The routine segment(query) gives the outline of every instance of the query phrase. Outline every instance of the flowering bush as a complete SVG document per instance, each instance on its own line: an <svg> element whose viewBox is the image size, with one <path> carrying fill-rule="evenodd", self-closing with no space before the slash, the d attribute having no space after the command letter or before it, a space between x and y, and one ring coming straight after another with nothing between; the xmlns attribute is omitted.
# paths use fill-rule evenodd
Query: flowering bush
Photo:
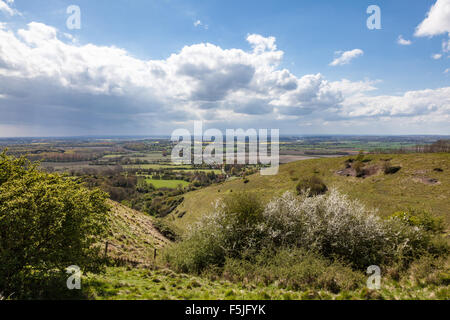
<svg viewBox="0 0 450 320"><path fill-rule="evenodd" d="M364 269L370 265L388 263L396 261L409 261L426 251L431 241L431 235L423 228L406 223L403 219L393 218L384 220L358 202L349 199L334 189L328 194L310 197L305 193L298 197L289 192L267 204L263 209L256 198L247 194L234 195L232 199L217 204L215 211L210 215L205 216L191 228L184 240L169 251L168 257L171 264L185 272L198 272L211 265L222 266L227 258L242 258L250 260L263 249L279 250L289 248L299 248L318 253L325 257L343 260L356 268Z"/></svg>
<svg viewBox="0 0 450 320"><path fill-rule="evenodd" d="M409 257L422 251L430 240L428 235L423 229L410 226L397 219L383 220L377 216L376 212L369 210L357 201L352 201L333 189L328 195L323 195L310 198L304 196L300 199L288 193L268 204L264 213L265 227L272 242L279 246L292 246L311 249L330 257L336 256L344 259L355 266L363 268L373 264L379 264L389 262L398 257Z"/></svg>

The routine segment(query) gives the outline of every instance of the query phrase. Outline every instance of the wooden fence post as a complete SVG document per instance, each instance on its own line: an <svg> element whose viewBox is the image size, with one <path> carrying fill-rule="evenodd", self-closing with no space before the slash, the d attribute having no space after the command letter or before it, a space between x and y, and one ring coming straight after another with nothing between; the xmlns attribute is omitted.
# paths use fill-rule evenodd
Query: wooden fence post
<svg viewBox="0 0 450 320"><path fill-rule="evenodd" d="M104 251L105 258L106 260L108 253L108 247L109 243L110 242L106 241L105 248L105 253Z"/></svg>
<svg viewBox="0 0 450 320"><path fill-rule="evenodd" d="M157 254L157 250L155 247L154 249L154 261L156 261Z"/></svg>

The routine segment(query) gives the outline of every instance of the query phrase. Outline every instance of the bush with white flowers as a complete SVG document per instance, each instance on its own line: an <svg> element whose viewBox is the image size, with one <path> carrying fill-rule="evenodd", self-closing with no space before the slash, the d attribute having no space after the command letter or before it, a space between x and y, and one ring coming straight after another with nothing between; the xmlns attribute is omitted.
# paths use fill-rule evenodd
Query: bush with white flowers
<svg viewBox="0 0 450 320"><path fill-rule="evenodd" d="M169 261L177 268L187 272L191 271L198 272L211 265L222 266L227 257L248 259L262 250L273 249L275 253L279 249L298 248L321 254L326 257L343 260L357 268L363 269L370 265L411 260L426 250L431 238L430 234L420 227L412 226L397 218L382 219L372 210L368 209L358 201L351 200L334 189L327 194L311 197L306 194L298 196L288 192L264 206L260 206L254 196L234 194L234 201L225 200L217 205L213 213L205 216L191 228L184 240L173 248L168 255Z"/></svg>

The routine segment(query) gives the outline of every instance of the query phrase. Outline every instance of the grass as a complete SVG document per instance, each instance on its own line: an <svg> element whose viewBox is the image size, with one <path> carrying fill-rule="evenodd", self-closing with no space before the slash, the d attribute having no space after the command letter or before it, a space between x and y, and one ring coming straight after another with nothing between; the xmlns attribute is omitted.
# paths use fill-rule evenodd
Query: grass
<svg viewBox="0 0 450 320"><path fill-rule="evenodd" d="M204 172L206 173L213 172L216 174L221 174L222 172L221 170L215 169L199 169L193 168L193 166L186 165L166 164L160 164L154 163L156 164L150 164L128 165L122 166L126 169L141 169L146 170L150 169L159 170L169 170L175 172Z"/></svg>
<svg viewBox="0 0 450 320"><path fill-rule="evenodd" d="M163 188L169 188L174 189L178 187L180 185L183 187L185 187L189 185L189 182L187 182L183 180L159 180L148 178L146 180L147 183L151 183L154 187L158 189Z"/></svg>
<svg viewBox="0 0 450 320"><path fill-rule="evenodd" d="M84 289L90 299L127 300L205 300L211 299L218 300L228 300L243 299L247 300L272 299L281 299L285 298L294 299L301 299L302 293L285 290L274 287L258 287L250 285L237 284L222 280L220 281L212 281L208 279L182 274L177 274L167 269L159 270L134 269L128 270L123 267L112 267L107 269L106 273L101 275L88 274L84 285Z"/></svg>
<svg viewBox="0 0 450 320"><path fill-rule="evenodd" d="M178 172L187 172L191 173L196 172L201 172L208 173L213 172L217 175L222 174L222 171L217 169L187 169L183 170L173 170L171 171Z"/></svg>
<svg viewBox="0 0 450 320"><path fill-rule="evenodd" d="M175 170L179 169L180 170L187 169L191 169L191 166L179 166L172 164L141 164L137 165L124 165L123 167L126 169L145 169L143 170L152 169L156 170L165 169L171 169Z"/></svg>
<svg viewBox="0 0 450 320"><path fill-rule="evenodd" d="M108 218L110 227L108 238L106 239L109 243L108 250L108 256L118 258L128 259L136 261L148 262L152 259L155 248L159 249L166 245L169 241L154 228L154 218L146 214L131 209L115 202L110 201L111 211ZM105 246L105 242L100 245Z"/></svg>
<svg viewBox="0 0 450 320"><path fill-rule="evenodd" d="M428 210L434 214L442 216L449 222L448 209L450 205L450 200L447 196L450 192L450 154L414 154L410 155L371 155L365 157L372 160L366 164L383 167L384 159L391 158L390 165L401 166L401 170L391 175L386 175L381 171L365 179L337 175L335 172L344 168L344 163L349 157L308 160L282 165L278 176L261 176L257 174L248 177L249 181L246 185L241 178L185 194L185 200L176 210L188 212L181 218L171 215L167 218L182 230L189 224L195 221L203 214L211 211L216 200L224 195L239 191L252 190L266 201L289 190L293 192L300 179L318 175L329 188L336 188L371 207L380 209L379 213L384 216L410 208ZM104 300L143 299L170 300L178 299L187 300L204 300L208 299L223 300L261 300L265 299L276 300L337 299L449 299L450 295L448 264L439 263L445 270L435 276L433 270L419 264L395 280L395 271L382 270L382 288L377 291L371 291L363 284L357 289L333 293L322 289L288 290L276 281L268 284L245 280L232 282L226 276L210 278L177 273L163 268L162 262L158 260L152 267L161 266L158 270L126 267L107 267L106 272L101 274L85 274L82 280L83 298ZM109 248L109 255L133 260L148 261L152 254L154 248L164 248L169 242L153 226L154 221L152 217L130 209L117 203L111 202L112 210L109 218L111 225L108 241L112 244ZM157 180L147 179L152 183L160 183L159 187L167 187L167 181L177 186L178 180ZM426 184L421 181L425 177L439 180L439 184ZM442 172L435 171L434 168L442 168ZM414 277L422 273L419 280Z"/></svg>
<svg viewBox="0 0 450 320"><path fill-rule="evenodd" d="M212 186L185 194L185 200L177 209L181 212L186 212L183 217L179 218L172 214L165 218L171 220L182 229L194 222L205 213L211 212L217 199L229 193L240 191L252 191L258 194L263 200L267 201L288 191L294 191L299 180L316 175L324 181L328 188L337 188L340 192L360 201L369 207L379 209L379 215L388 216L395 212L412 208L420 210L426 210L436 215L444 217L447 223L450 223L450 216L448 212L450 205L450 175L450 154L401 154L399 155L368 155L365 159L372 159L366 165L383 167L384 159L391 159L390 165L403 167L400 171L391 175L385 175L381 170L376 174L364 179L337 175L335 172L344 168L344 163L349 157L317 159L300 161L282 165L278 175L272 176L263 176L256 174L248 177L249 182L245 184L242 179L235 180ZM436 179L441 183L432 185L421 182L422 177ZM437 172L432 169L437 168L442 168L444 172Z"/></svg>
<svg viewBox="0 0 450 320"><path fill-rule="evenodd" d="M122 157L125 155L123 154L109 154L104 156L103 155L103 159L110 159Z"/></svg>
<svg viewBox="0 0 450 320"><path fill-rule="evenodd" d="M182 274L178 274L166 269L155 270L143 269L132 269L124 267L109 267L104 274L88 274L82 278L82 289L85 296L90 299L106 300L237 300L343 300L378 299L448 299L450 295L449 286L425 286L407 280L402 283L391 280L382 280L381 289L376 291L363 287L350 291L343 291L337 294L322 290L311 290L296 291L279 288L276 284L265 286L248 283L234 283L224 280L215 280Z"/></svg>

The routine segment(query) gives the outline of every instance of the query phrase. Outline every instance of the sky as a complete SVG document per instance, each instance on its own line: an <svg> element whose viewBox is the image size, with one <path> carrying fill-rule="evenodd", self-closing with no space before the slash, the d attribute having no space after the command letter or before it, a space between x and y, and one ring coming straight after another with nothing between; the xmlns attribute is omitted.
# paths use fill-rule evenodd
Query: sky
<svg viewBox="0 0 450 320"><path fill-rule="evenodd" d="M173 130L180 128L192 129L194 121L203 121L204 128L233 129L280 129L280 134L365 134L369 135L422 134L450 135L450 0L341 0L304 0L300 1L230 0L94 0L0 0L0 137L111 135L170 135Z"/></svg>

